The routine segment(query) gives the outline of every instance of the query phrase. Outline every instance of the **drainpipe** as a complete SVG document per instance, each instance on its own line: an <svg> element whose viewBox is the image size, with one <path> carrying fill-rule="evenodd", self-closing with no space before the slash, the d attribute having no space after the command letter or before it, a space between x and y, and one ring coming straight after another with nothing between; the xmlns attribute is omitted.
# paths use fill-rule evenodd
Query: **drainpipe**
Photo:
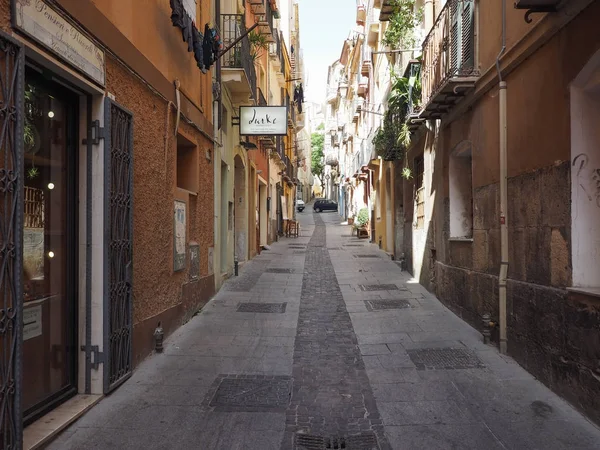
<svg viewBox="0 0 600 450"><path fill-rule="evenodd" d="M496 65L499 81L499 125L500 147L499 152L500 164L500 202L501 260L499 278L499 316L500 352L505 355L507 351L507 323L506 299L508 263L508 233L506 213L507 213L507 83L502 79L502 75L500 67L500 60L506 49L506 0L502 0L502 47L496 61Z"/></svg>

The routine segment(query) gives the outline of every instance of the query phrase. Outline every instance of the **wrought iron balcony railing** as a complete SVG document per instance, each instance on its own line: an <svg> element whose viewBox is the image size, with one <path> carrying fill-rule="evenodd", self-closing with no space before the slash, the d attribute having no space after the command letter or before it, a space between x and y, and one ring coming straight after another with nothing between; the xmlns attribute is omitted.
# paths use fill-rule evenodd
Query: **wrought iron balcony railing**
<svg viewBox="0 0 600 450"><path fill-rule="evenodd" d="M476 62L475 18L475 0L448 0L446 4L442 9L434 25L423 43L422 68L422 98L425 109L424 114L431 118L440 116L451 108L474 86L479 74Z"/></svg>
<svg viewBox="0 0 600 450"><path fill-rule="evenodd" d="M243 69L249 82L253 99L256 94L257 81L256 70L251 56L250 45L247 35L232 48L222 57L222 67L226 69L228 68L235 69ZM221 14L221 30L224 49L226 48L246 32L243 14Z"/></svg>

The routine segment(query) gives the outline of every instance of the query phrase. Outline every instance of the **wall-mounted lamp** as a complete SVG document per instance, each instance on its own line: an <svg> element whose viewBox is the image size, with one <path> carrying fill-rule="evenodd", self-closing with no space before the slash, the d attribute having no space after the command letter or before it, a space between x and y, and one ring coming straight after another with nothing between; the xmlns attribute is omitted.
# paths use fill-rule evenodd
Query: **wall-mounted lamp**
<svg viewBox="0 0 600 450"><path fill-rule="evenodd" d="M49 111L48 113L48 117L52 119L54 117L55 113L53 111Z"/></svg>
<svg viewBox="0 0 600 450"><path fill-rule="evenodd" d="M49 190L53 190L55 187L54 183L50 182L51 183L48 183L47 187Z"/></svg>
<svg viewBox="0 0 600 450"><path fill-rule="evenodd" d="M561 0L516 0L514 7L517 9L526 9L525 20L528 23L532 23L531 14L536 13L548 13L557 11L557 7Z"/></svg>

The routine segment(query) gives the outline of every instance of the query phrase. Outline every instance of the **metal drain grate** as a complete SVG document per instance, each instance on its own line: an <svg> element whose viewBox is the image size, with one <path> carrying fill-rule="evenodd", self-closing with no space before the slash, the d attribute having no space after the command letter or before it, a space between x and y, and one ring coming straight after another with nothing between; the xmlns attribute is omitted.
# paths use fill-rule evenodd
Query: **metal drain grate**
<svg viewBox="0 0 600 450"><path fill-rule="evenodd" d="M374 433L363 433L365 434L343 437L327 437L305 434L296 434L294 450L379 450L377 439Z"/></svg>
<svg viewBox="0 0 600 450"><path fill-rule="evenodd" d="M380 257L379 255L363 254L359 255L354 255L355 258L370 258L375 259L375 258L379 259Z"/></svg>
<svg viewBox="0 0 600 450"><path fill-rule="evenodd" d="M392 310L397 309L406 309L411 307L411 305L408 301L404 299L389 300L368 300L364 301L366 307L368 311Z"/></svg>
<svg viewBox="0 0 600 450"><path fill-rule="evenodd" d="M279 268L270 268L265 271L266 273L285 274L291 274L293 273L293 269Z"/></svg>
<svg viewBox="0 0 600 450"><path fill-rule="evenodd" d="M220 375L215 382L218 386L214 392L208 405L222 411L258 411L271 410L284 411L289 402L292 382L289 376L236 375L235 375Z"/></svg>
<svg viewBox="0 0 600 450"><path fill-rule="evenodd" d="M237 308L236 312L257 313L285 313L286 309L287 303L254 303L248 302L246 303L240 303Z"/></svg>
<svg viewBox="0 0 600 450"><path fill-rule="evenodd" d="M339 251L344 250L343 248L339 247L328 247L327 250L332 251Z"/></svg>
<svg viewBox="0 0 600 450"><path fill-rule="evenodd" d="M362 244L344 244L345 247L366 247Z"/></svg>
<svg viewBox="0 0 600 450"><path fill-rule="evenodd" d="M481 368L485 367L475 354L465 349L447 348L426 348L422 349L410 349L406 351L418 370L445 370L458 369Z"/></svg>
<svg viewBox="0 0 600 450"><path fill-rule="evenodd" d="M366 285L359 285L362 291L384 291L395 290L399 290L397 286L394 284L370 284Z"/></svg>

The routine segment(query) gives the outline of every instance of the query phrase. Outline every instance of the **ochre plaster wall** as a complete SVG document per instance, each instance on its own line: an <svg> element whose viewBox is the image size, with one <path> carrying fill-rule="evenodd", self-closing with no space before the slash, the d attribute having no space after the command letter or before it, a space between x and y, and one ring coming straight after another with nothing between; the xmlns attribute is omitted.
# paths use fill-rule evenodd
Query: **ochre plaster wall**
<svg viewBox="0 0 600 450"><path fill-rule="evenodd" d="M183 42L181 30L173 26L170 19L171 9L168 1L160 0L127 1L119 0L91 0L101 13L107 17L129 41L133 43L140 51L170 81L177 79L181 81L182 90L195 105L210 113L211 103L210 76L202 74L198 68L192 52L188 52L187 43ZM204 33L204 24L211 20L209 0L198 0L197 8L196 26L200 32Z"/></svg>

